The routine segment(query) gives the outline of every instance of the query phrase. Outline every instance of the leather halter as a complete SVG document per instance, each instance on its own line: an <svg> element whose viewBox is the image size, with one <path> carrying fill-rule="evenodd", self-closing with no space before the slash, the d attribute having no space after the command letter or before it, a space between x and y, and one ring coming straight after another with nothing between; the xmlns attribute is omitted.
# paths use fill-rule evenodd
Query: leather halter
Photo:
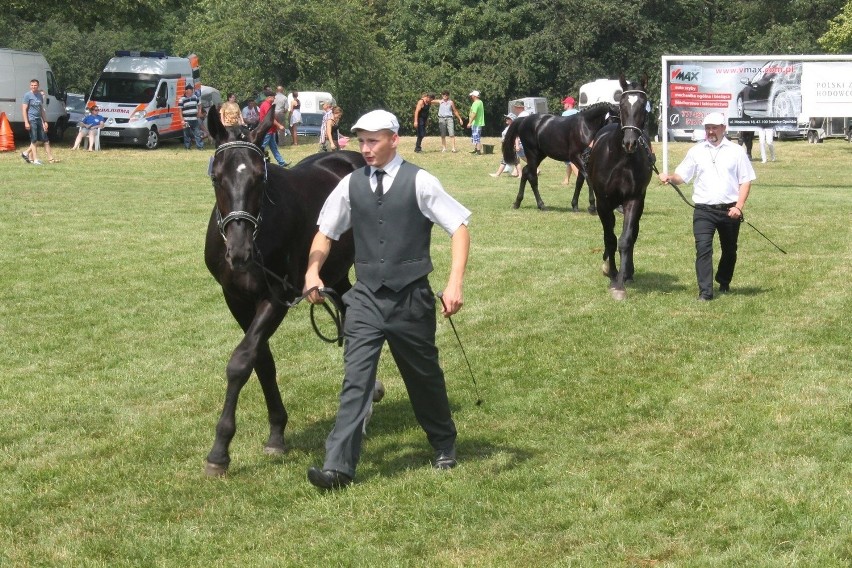
<svg viewBox="0 0 852 568"><path fill-rule="evenodd" d="M238 220L245 220L252 224L254 228L252 239L256 237L262 217L260 214L256 217L247 212L242 210L232 211L223 217L218 208L215 209L217 225L223 240L227 241L225 230L228 223ZM266 184L268 175L267 164L264 153L257 145L243 141L233 141L221 144L216 149L210 163L210 173L212 176L212 168L213 160L222 152L229 149L239 148L248 149L258 154L262 159L264 166L264 184Z"/></svg>
<svg viewBox="0 0 852 568"><path fill-rule="evenodd" d="M644 134L644 131L639 127L631 125L622 125L621 130L624 131L630 129L636 130L639 133L640 137ZM627 90L622 92L622 96L629 94L640 94L645 96L647 102L647 93L641 90Z"/></svg>

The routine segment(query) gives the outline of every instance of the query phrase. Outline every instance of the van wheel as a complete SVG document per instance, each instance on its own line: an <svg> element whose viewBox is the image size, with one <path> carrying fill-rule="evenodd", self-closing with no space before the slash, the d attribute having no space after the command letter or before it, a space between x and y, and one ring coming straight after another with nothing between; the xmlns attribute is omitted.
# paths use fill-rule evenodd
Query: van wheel
<svg viewBox="0 0 852 568"><path fill-rule="evenodd" d="M159 135L155 127L152 127L149 132L145 147L152 150L158 148L159 144Z"/></svg>
<svg viewBox="0 0 852 568"><path fill-rule="evenodd" d="M50 128L50 137L51 142L58 143L63 141L65 133L67 129L67 122L63 119L59 119L53 126L53 128Z"/></svg>

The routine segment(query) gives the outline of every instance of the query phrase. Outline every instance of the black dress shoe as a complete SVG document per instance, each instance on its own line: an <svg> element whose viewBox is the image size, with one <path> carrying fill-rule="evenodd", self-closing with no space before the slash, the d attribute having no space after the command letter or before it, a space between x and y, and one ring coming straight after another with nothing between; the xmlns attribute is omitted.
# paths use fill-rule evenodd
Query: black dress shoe
<svg viewBox="0 0 852 568"><path fill-rule="evenodd" d="M351 477L343 473L333 470L322 470L312 466L308 471L308 480L315 486L319 488L328 490L333 489L339 489L348 486L352 481Z"/></svg>
<svg viewBox="0 0 852 568"><path fill-rule="evenodd" d="M435 451L435 460L433 466L436 469L442 469L444 470L453 468L457 465L456 452L454 447Z"/></svg>

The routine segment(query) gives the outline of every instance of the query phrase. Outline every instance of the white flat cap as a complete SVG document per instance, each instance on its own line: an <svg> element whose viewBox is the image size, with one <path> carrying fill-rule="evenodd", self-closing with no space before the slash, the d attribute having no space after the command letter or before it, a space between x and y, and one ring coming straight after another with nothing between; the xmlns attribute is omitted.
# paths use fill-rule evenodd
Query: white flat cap
<svg viewBox="0 0 852 568"><path fill-rule="evenodd" d="M703 126L710 125L726 125L726 120L723 114L719 112L711 112L704 117L703 122Z"/></svg>
<svg viewBox="0 0 852 568"><path fill-rule="evenodd" d="M399 120L391 113L384 110L375 110L362 115L351 129L353 133L359 130L371 132L375 132L383 130L389 130L398 134L399 126Z"/></svg>

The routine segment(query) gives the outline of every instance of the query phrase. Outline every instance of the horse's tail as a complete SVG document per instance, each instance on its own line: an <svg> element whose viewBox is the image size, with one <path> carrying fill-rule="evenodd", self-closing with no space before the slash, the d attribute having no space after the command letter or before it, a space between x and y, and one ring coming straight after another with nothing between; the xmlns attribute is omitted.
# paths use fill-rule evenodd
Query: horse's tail
<svg viewBox="0 0 852 568"><path fill-rule="evenodd" d="M515 150L515 139L522 119L515 119L509 127L502 143L502 148L503 160L506 164L513 165L518 162L517 156Z"/></svg>

